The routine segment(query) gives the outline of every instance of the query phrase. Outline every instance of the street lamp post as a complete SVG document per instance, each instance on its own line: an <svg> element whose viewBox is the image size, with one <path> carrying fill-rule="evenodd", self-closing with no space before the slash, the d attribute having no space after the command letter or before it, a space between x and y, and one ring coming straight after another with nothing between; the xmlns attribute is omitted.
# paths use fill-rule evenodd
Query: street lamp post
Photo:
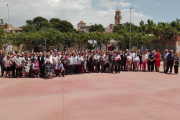
<svg viewBox="0 0 180 120"><path fill-rule="evenodd" d="M8 16L8 32L10 32L9 27L9 8L7 3ZM9 52L10 50L10 40L9 42Z"/></svg>
<svg viewBox="0 0 180 120"><path fill-rule="evenodd" d="M133 48L132 47L131 42L131 14L132 6L130 9L130 40L129 49Z"/></svg>

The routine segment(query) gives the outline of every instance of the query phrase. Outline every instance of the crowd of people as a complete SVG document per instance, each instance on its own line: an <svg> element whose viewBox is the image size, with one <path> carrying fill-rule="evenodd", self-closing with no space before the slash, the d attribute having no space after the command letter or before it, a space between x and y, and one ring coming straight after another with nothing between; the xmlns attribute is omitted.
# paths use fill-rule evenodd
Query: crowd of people
<svg viewBox="0 0 180 120"><path fill-rule="evenodd" d="M39 78L39 77L52 76L57 76L62 77L60 76L68 75L88 73L106 73L104 72L111 73L120 73L120 71L133 71L154 72L152 71L160 72L161 61L163 61L163 65L164 73L168 72L170 67L170 73L172 73L172 69L174 65L174 70L175 74L178 74L179 60L178 53L174 54L172 49L168 54L168 50L166 49L163 54L159 53L159 50L156 50L149 52L147 48L142 54L140 50L130 50L126 49L125 51L106 51L104 52L95 50L87 52L88 51L79 52L75 51L69 52L66 50L59 53L55 48L54 51L50 50L50 52L30 52L32 53L26 52L18 52L17 54L13 52L8 52L7 54L0 49L0 60L1 76L8 77L18 78L23 76L27 77L31 77L35 76Z"/></svg>

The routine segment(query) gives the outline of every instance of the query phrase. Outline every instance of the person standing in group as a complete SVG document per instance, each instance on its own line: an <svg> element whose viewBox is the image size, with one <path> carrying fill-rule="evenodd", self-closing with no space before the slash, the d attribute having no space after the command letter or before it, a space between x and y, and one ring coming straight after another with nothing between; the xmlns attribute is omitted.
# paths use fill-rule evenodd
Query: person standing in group
<svg viewBox="0 0 180 120"><path fill-rule="evenodd" d="M16 69L15 64L15 60L14 60L16 56L16 53L13 52L11 58L12 66L11 64L12 75L14 79L15 77L15 67Z"/></svg>
<svg viewBox="0 0 180 120"><path fill-rule="evenodd" d="M132 58L131 54L128 52L127 57L127 61L126 65L127 71L130 71L131 70L131 66Z"/></svg>
<svg viewBox="0 0 180 120"><path fill-rule="evenodd" d="M69 75L73 75L73 70L74 58L72 55L72 54L71 52L69 58L68 56L68 61L69 71Z"/></svg>
<svg viewBox="0 0 180 120"><path fill-rule="evenodd" d="M105 59L105 63L104 67L106 68L104 68L106 73L106 69L109 73L109 56L107 52Z"/></svg>
<svg viewBox="0 0 180 120"><path fill-rule="evenodd" d="M114 58L114 60L115 72L118 73L120 73L120 69L119 62L121 59L119 54L118 53L117 51Z"/></svg>
<svg viewBox="0 0 180 120"><path fill-rule="evenodd" d="M124 67L124 72L126 68L126 63L127 59L124 51L123 50L121 57L121 71L123 71L122 67L123 69Z"/></svg>
<svg viewBox="0 0 180 120"><path fill-rule="evenodd" d="M109 65L110 73L113 73L113 69L114 59L114 55L113 50L109 56Z"/></svg>
<svg viewBox="0 0 180 120"><path fill-rule="evenodd" d="M16 70L16 76L17 78L21 77L22 65L22 59L20 57L20 53L17 53L17 57L15 58Z"/></svg>
<svg viewBox="0 0 180 120"><path fill-rule="evenodd" d="M170 52L167 57L167 68L165 73L167 73L169 70L170 67L170 73L172 73L173 63L174 65L174 59L175 55L173 54L173 50L170 50Z"/></svg>
<svg viewBox="0 0 180 120"><path fill-rule="evenodd" d="M67 62L66 58L64 54L62 54L60 59L62 64L63 64L64 70L64 74L68 74Z"/></svg>
<svg viewBox="0 0 180 120"><path fill-rule="evenodd" d="M96 51L93 51L93 73L94 71L94 67L96 71L97 73L98 71L98 66L97 55Z"/></svg>
<svg viewBox="0 0 180 120"><path fill-rule="evenodd" d="M149 68L148 71L151 72L149 71L153 72L154 70L154 62L156 58L155 57L154 51L153 50L149 56L148 61L149 59L149 65L148 63L149 67L147 68Z"/></svg>
<svg viewBox="0 0 180 120"><path fill-rule="evenodd" d="M156 61L155 62L156 68L156 72L159 72L161 59L161 54L159 53L159 49L157 49L156 56L155 57Z"/></svg>
<svg viewBox="0 0 180 120"><path fill-rule="evenodd" d="M174 73L177 74L178 74L179 62L180 60L178 56L178 53L175 53L174 62Z"/></svg>
<svg viewBox="0 0 180 120"><path fill-rule="evenodd" d="M165 52L163 54L163 66L164 72L166 72L167 66L167 57L169 53L168 54L168 49L165 49Z"/></svg>
<svg viewBox="0 0 180 120"><path fill-rule="evenodd" d="M92 72L93 68L92 68L93 66L93 62L92 53L89 53L87 59L88 71L90 74Z"/></svg>
<svg viewBox="0 0 180 120"><path fill-rule="evenodd" d="M140 71L141 71L142 65L142 55L140 51L141 50L138 50L137 55L138 56L140 61L139 62ZM138 67L138 69L139 69L139 68Z"/></svg>
<svg viewBox="0 0 180 120"><path fill-rule="evenodd" d="M150 63L149 59L147 59L147 67L148 71L150 71L150 67L149 63ZM147 50L149 49L144 50L146 51L148 58L150 54L151 53Z"/></svg>
<svg viewBox="0 0 180 120"><path fill-rule="evenodd" d="M6 58L4 60L4 65L5 77L7 77L7 73L10 78L11 64L12 66L12 64L10 55L8 54Z"/></svg>
<svg viewBox="0 0 180 120"><path fill-rule="evenodd" d="M97 65L98 63L97 67L97 71L99 74L100 70L100 61L101 53L97 52Z"/></svg>
<svg viewBox="0 0 180 120"><path fill-rule="evenodd" d="M101 74L105 72L105 66L106 56L104 56L104 53L102 53L100 59L101 70Z"/></svg>
<svg viewBox="0 0 180 120"><path fill-rule="evenodd" d="M4 67L3 63L4 53L3 55L2 50L0 50L0 61L1 73L1 78L4 74Z"/></svg>
<svg viewBox="0 0 180 120"><path fill-rule="evenodd" d="M83 59L84 59L83 69L84 73L87 73L87 58L88 60L87 55L85 52Z"/></svg>
<svg viewBox="0 0 180 120"><path fill-rule="evenodd" d="M136 53L135 56L135 57L133 61L134 65L134 69L135 71L139 71L139 61L140 63L139 55L138 57Z"/></svg>
<svg viewBox="0 0 180 120"><path fill-rule="evenodd" d="M31 68L30 69L31 65L31 61L29 57L28 56L30 55L26 54L25 53L24 65L25 75L26 77L30 77L29 74L30 76L29 72L30 74L30 70Z"/></svg>
<svg viewBox="0 0 180 120"><path fill-rule="evenodd" d="M41 52L40 52L38 57L38 61L40 70L40 74L43 78L44 74L44 65L43 67L44 63L44 60L46 56L41 54L43 53Z"/></svg>
<svg viewBox="0 0 180 120"><path fill-rule="evenodd" d="M130 55L131 53L132 58L131 69L133 72L134 70L134 63L133 62L135 57L135 53L133 49L132 48Z"/></svg>
<svg viewBox="0 0 180 120"><path fill-rule="evenodd" d="M73 70L74 74L77 74L78 72L78 68L77 61L78 57L76 53L74 53L73 58L74 59Z"/></svg>
<svg viewBox="0 0 180 120"><path fill-rule="evenodd" d="M142 69L145 73L146 69L146 66L148 58L148 57L146 50L142 56Z"/></svg>
<svg viewBox="0 0 180 120"><path fill-rule="evenodd" d="M82 53L80 53L77 59L78 70L79 74L83 74L83 70L84 60L81 54Z"/></svg>
<svg viewBox="0 0 180 120"><path fill-rule="evenodd" d="M57 55L57 52L56 52L55 52L52 58L53 64L53 68L54 74L55 76L56 70L55 68L57 64L60 59ZM54 50L56 51L56 49Z"/></svg>

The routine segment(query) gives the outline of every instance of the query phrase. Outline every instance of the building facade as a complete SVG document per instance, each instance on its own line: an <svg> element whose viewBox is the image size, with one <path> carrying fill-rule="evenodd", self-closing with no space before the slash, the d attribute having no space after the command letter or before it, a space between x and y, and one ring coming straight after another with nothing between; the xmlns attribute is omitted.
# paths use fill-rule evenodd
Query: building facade
<svg viewBox="0 0 180 120"><path fill-rule="evenodd" d="M80 32L82 32L89 33L90 26L86 26L86 23L81 20L77 25L77 30L75 31Z"/></svg>

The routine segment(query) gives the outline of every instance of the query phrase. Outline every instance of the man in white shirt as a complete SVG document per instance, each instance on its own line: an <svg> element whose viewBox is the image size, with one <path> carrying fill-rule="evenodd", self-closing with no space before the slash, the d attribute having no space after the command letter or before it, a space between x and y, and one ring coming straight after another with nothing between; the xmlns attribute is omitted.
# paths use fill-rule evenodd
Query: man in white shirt
<svg viewBox="0 0 180 120"><path fill-rule="evenodd" d="M169 55L168 50L169 49L165 49L165 52L163 54L163 65L164 73L166 71L167 67L167 56Z"/></svg>
<svg viewBox="0 0 180 120"><path fill-rule="evenodd" d="M94 66L96 70L96 72L98 72L98 68L97 70L98 66L97 55L96 51L93 51L93 73L94 71Z"/></svg>
<svg viewBox="0 0 180 120"><path fill-rule="evenodd" d="M20 53L18 53L16 58L13 60L15 60L16 70L16 77L18 78L22 76L21 72L22 70L22 59L20 57Z"/></svg>
<svg viewBox="0 0 180 120"><path fill-rule="evenodd" d="M56 65L55 70L56 68L56 75L59 75L60 78L60 73L62 73L63 78L64 76L64 67L62 63L61 62L60 60Z"/></svg>
<svg viewBox="0 0 180 120"><path fill-rule="evenodd" d="M146 50L142 56L142 69L145 73L146 70L146 67L148 56Z"/></svg>

